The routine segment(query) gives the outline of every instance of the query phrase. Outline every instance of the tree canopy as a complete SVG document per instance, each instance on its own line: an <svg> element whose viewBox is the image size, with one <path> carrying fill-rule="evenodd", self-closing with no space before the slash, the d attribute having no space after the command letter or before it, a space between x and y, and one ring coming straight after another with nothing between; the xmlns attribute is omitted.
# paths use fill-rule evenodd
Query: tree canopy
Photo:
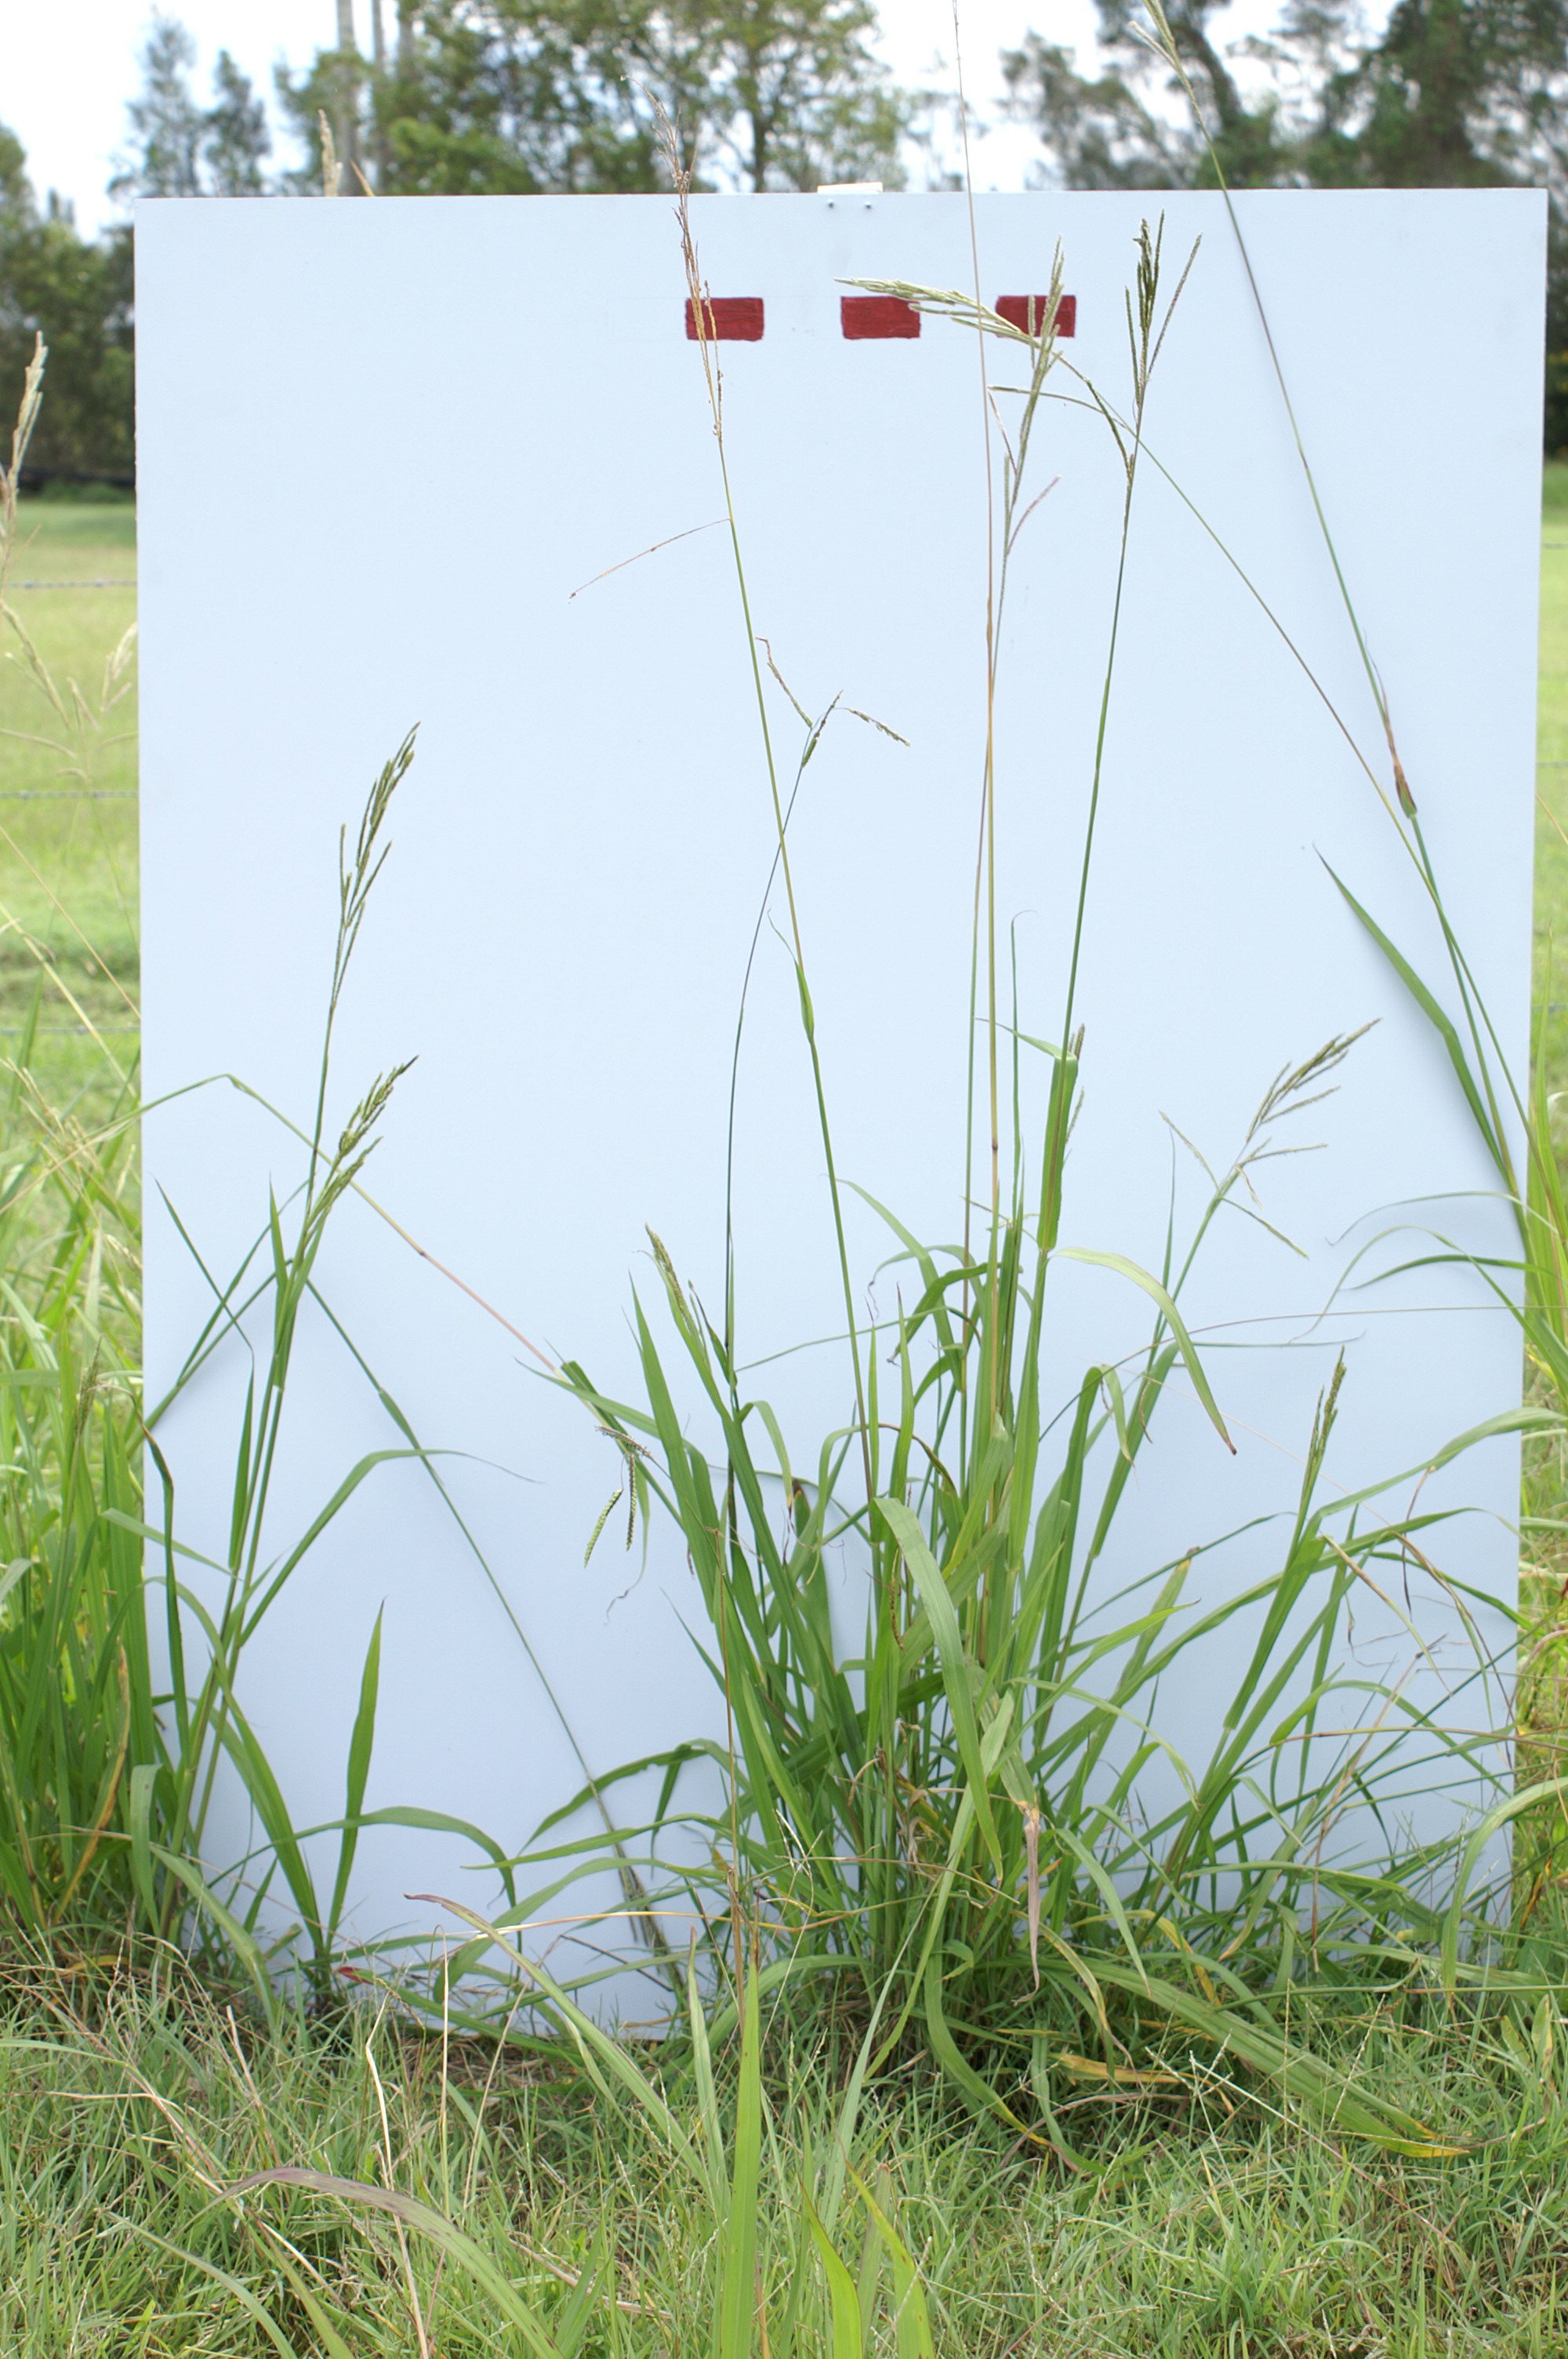
<svg viewBox="0 0 1568 2359"><path fill-rule="evenodd" d="M1165 0L1165 15L1180 71L1139 37L1145 16L1138 0L1097 0L1105 64L1098 73L1080 74L1073 52L1033 32L1002 60L1011 113L1037 129L1050 178L1075 188L1204 186L1346 188L1542 186L1551 193L1547 304L1547 449L1568 444L1568 0L1397 0L1380 35L1367 38L1357 0L1286 0L1271 35L1222 46L1217 27L1227 0Z"/></svg>
<svg viewBox="0 0 1568 2359"><path fill-rule="evenodd" d="M212 104L204 108L197 101L189 80L197 51L191 35L178 20L161 13L155 16L141 53L143 86L126 108L131 135L128 148L109 187L118 198L261 195L266 190L264 164L272 146L264 106L251 83L226 49L220 50L214 70Z"/></svg>
<svg viewBox="0 0 1568 2359"><path fill-rule="evenodd" d="M351 92L352 132L339 148L372 158L368 182L384 192L629 191L665 185L656 116L667 113L698 184L771 189L809 188L827 179L873 177L901 182L900 146L914 114L911 100L895 89L870 47L877 23L872 0L399 0L395 49L386 57L378 27L371 59L345 47L319 53L306 76L280 76L279 90L309 147L319 111L338 126Z"/></svg>
<svg viewBox="0 0 1568 2359"><path fill-rule="evenodd" d="M1145 16L1137 0L1097 0L1106 66L1098 75L1080 76L1073 52L1033 33L1002 60L1013 114L1034 125L1056 178L1079 187L1203 185L1222 173L1230 186L1453 187L1532 181L1556 189L1563 177L1563 104L1568 98L1568 0L1398 0L1380 36L1366 38L1357 0L1287 0L1271 35L1222 46L1217 31L1227 0L1166 0L1165 13L1181 73L1140 37Z"/></svg>
<svg viewBox="0 0 1568 2359"><path fill-rule="evenodd" d="M0 385L5 408L13 414L37 335L41 330L49 347L49 394L29 452L29 475L131 478L134 462L131 245L128 229L92 243L81 238L67 210L52 202L40 211L27 176L23 146L10 132L0 126Z"/></svg>

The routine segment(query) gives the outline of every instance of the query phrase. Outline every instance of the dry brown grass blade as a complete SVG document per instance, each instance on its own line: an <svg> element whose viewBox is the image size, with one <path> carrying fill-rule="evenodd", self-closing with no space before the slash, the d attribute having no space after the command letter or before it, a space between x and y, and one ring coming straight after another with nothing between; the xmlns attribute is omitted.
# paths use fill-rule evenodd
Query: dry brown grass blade
<svg viewBox="0 0 1568 2359"><path fill-rule="evenodd" d="M331 125L324 110L318 109L318 122L321 154L322 194L330 199L341 194L342 165L338 158Z"/></svg>
<svg viewBox="0 0 1568 2359"><path fill-rule="evenodd" d="M725 525L729 519L722 516L667 537L623 560L605 568L575 589L568 594L568 603L580 595L585 591L622 570L684 539Z"/></svg>

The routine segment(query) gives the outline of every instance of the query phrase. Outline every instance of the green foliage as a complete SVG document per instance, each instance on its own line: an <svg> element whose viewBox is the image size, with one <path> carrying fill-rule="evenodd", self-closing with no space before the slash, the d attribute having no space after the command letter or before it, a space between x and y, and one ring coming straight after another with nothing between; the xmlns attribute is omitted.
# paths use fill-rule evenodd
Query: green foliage
<svg viewBox="0 0 1568 2359"><path fill-rule="evenodd" d="M226 49L220 51L213 72L213 104L203 110L194 97L188 77L197 51L190 34L176 18L156 14L141 53L143 87L127 109L132 135L131 151L109 186L119 198L256 195L265 192L263 164L271 146L264 110L248 80Z"/></svg>
<svg viewBox="0 0 1568 2359"><path fill-rule="evenodd" d="M1096 0L1108 63L1098 77L1079 74L1073 51L1033 32L1002 59L1011 114L1035 125L1055 174L1069 187L1301 186L1345 188L1542 185L1552 192L1549 342L1554 350L1568 342L1568 220L1559 125L1568 92L1568 8L1563 0L1400 0L1374 36L1353 0L1287 0L1267 36L1224 44L1217 29L1229 0L1173 0L1162 9L1146 9L1142 0ZM1546 450L1557 449L1558 421L1549 414ZM1146 39L1147 19L1158 13L1163 30Z"/></svg>
<svg viewBox="0 0 1568 2359"><path fill-rule="evenodd" d="M371 156L375 187L386 192L641 191L666 185L656 120L661 106L678 125L685 161L708 181L761 188L814 188L820 179L868 176L899 183L899 145L912 111L871 52L876 17L869 0L652 0L607 8L600 0L427 0L401 10L395 56L380 63L342 49L319 53L307 76L279 75L279 88L312 159L319 114L329 116L341 151ZM319 184L313 159L295 176L301 189Z"/></svg>
<svg viewBox="0 0 1568 2359"><path fill-rule="evenodd" d="M5 592L8 613L20 618L31 657L8 620L0 674L0 1057L13 1056L27 1038L27 1066L39 1107L59 1110L90 1137L134 1094L137 978L134 509L124 500L52 498L21 503L17 548ZM116 586L79 590L51 585L107 578ZM39 676L53 682L67 711L64 724Z"/></svg>
<svg viewBox="0 0 1568 2359"><path fill-rule="evenodd" d="M710 1860L674 1886L709 1927L700 2005L673 2051L695 2077L695 2127L676 2118L657 2082L527 1962L510 1928L479 1924L453 1970L495 1953L531 1984L536 2018L595 2063L594 2090L660 2128L666 2163L689 2147L711 2207L715 2350L747 2348L757 2267L791 2290L766 2314L775 2351L813 2314L844 2352L864 2345L880 2268L907 2349L920 2350L921 2277L870 2158L848 2206L824 2199L819 2156L773 2209L787 2235L750 2247L761 2187L793 2136L762 2083L762 2000L811 2027L840 2011L855 2039L854 2084L924 2047L968 2099L1072 2157L1082 2093L1146 2092L1239 2071L1287 2110L1413 2156L1454 2143L1442 2109L1380 2087L1301 2027L1316 1983L1404 2004L1441 1930L1414 1896L1431 1862L1408 1849L1373 1875L1335 1864L1344 1797L1374 1798L1405 1708L1338 1677L1339 1625L1357 1583L1399 1565L1422 1522L1318 1494L1338 1386L1324 1402L1274 1566L1242 1600L1192 1610L1192 1558L1160 1568L1091 1625L1086 1592L1177 1372L1217 1418L1180 1304L1206 1229L1350 1045L1335 1041L1274 1082L1187 1246L1156 1271L1087 1255L1149 1304L1149 1343L1131 1368L1087 1370L1058 1454L1043 1448L1039 1375L1054 1266L1075 1257L1057 1232L1080 1049L1069 991L1040 1126L970 1190L990 1216L960 1251L939 1255L890 1223L914 1283L894 1323L854 1342L854 1415L797 1468L765 1403L741 1395L729 1314L716 1330L661 1256L662 1303L639 1321L643 1397L611 1403L575 1368L567 1376L618 1440L641 1507L671 1511L687 1539L720 1644L714 1666L736 1715L735 1745L710 1756L729 1785L725 1809L699 1822ZM0 1737L7 1745L0 1871L15 1920L36 1933L116 1911L165 1936L199 1933L243 1966L280 2041L291 2037L247 1906L198 1865L214 1777L242 1778L265 1840L257 1882L288 1899L325 1994L361 1827L376 1712L380 1630L369 1634L330 1891L319 1886L243 1707L243 1647L319 1533L384 1454L426 1458L414 1437L355 1467L307 1531L277 1540L266 1513L294 1349L326 1221L361 1172L394 1078L372 1086L333 1142L326 1118L332 1023L380 863L406 747L379 780L342 867L338 952L304 1188L268 1214L256 1256L222 1286L189 1366L243 1331L265 1335L239 1425L229 1555L192 1575L160 1484L146 1516L134 1484L134 1282L124 1125L72 1135L16 1079L5 1133L37 1147L0 1201L0 1266L12 1274L0 1334L8 1570L0 1578ZM446 2192L391 2200L391 2139L377 2191L363 2158L253 2160L248 2169L334 2206L370 2203L514 2316ZM1208 1753L1159 1786L1154 1698L1227 1618L1247 1614L1257 1639ZM1064 355L951 293L888 289L1022 351L1030 365L1000 466L998 604L1027 501L1029 437ZM1120 405L1091 386L1126 477L1123 553L1134 521L1144 408L1169 313L1152 234L1128 299L1133 383ZM994 911L986 911L977 963L984 1093L1021 1102L1018 1027L999 1006ZM143 1538L161 1548L171 1691L157 1700L131 1625ZM1282 2318L1277 2275L1220 2260L1213 2331ZM871 1561L866 1627L846 1644L827 1610L831 1570L847 1539ZM628 1861L628 1838L568 1848L563 1875ZM716 2053L740 2030L733 2132L719 2104ZM671 1757L653 1850L673 1828L687 1754ZM576 2332L600 2299L600 2258L580 2256ZM1480 1764L1433 1736L1435 1777L1470 1778ZM1472 1103L1500 1143L1496 1088L1477 1082ZM1469 1984L1457 1913L1450 1923L1449 1980ZM840 2247L847 2216L864 2229L859 2279ZM1505 1975L1481 1986L1487 2007L1519 2006ZM810 994L796 937L804 1035L815 1043ZM1526 2044L1556 2038L1531 1998ZM305 2306L323 2349L339 2328ZM790 856L775 777L780 864Z"/></svg>
<svg viewBox="0 0 1568 2359"><path fill-rule="evenodd" d="M1547 353L1543 411L1543 446L1548 458L1558 457L1568 451L1568 352L1552 351Z"/></svg>
<svg viewBox="0 0 1568 2359"><path fill-rule="evenodd" d="M0 1886L12 1924L41 1936L67 1919L95 1922L123 1912L129 1895L129 1768L156 1744L140 1546L114 1518L138 1513L133 1122L127 1116L94 1139L49 1114L31 1080L32 1038L25 1037L0 1093L0 1121L7 1144L0 1199Z"/></svg>
<svg viewBox="0 0 1568 2359"><path fill-rule="evenodd" d="M221 197L257 195L265 191L264 163L272 145L264 106L250 82L225 49L218 53L213 78L213 103L205 114L201 149L210 193Z"/></svg>
<svg viewBox="0 0 1568 2359"><path fill-rule="evenodd" d="M1119 1641L1180 1676L1183 1564L1119 1607L1101 1663L1064 1609L1054 1691L1018 1677L1050 1551L1071 1522L1095 1544L1109 1483L1137 1479L1165 1373L1184 1352L1179 1270L1102 1275L1142 1287L1152 1321L1142 1368L1081 1396L1068 1458L1029 1474L1017 1345L1037 1284L1018 1275L1038 1234L1076 1059L1059 1052L1025 1221L1005 1184L999 1243L945 1258L903 1235L912 1307L866 1348L867 1419L888 1429L862 1500L854 1422L807 1467L789 1468L762 1404L739 1397L727 1322L715 1333L667 1266L642 1336L647 1397L626 1411L626 1461L647 1508L660 1485L702 1543L696 1562L756 1695L719 1767L757 1806L740 1852L711 1824L719 1872L687 1887L714 1931L678 2035L655 2050L611 2040L529 1960L526 1933L455 1912L471 1940L451 1966L498 1960L513 2018L486 2043L449 1986L428 1994L434 2037L411 2036L404 2000L309 2025L271 1985L253 1937L171 1839L183 1768L142 1636L135 1160L127 1088L104 1067L88 1120L51 1104L39 1016L68 980L35 967L28 1023L0 1082L0 1887L10 1938L51 1943L59 1962L13 1973L0 2000L0 2342L23 2359L98 2351L373 2352L782 2354L1119 2351L1131 2359L1389 2352L1539 2359L1568 2338L1558 2256L1568 2221L1561 1905L1561 1637L1535 1657L1524 1850L1514 1968L1438 1983L1436 1932L1391 1884L1319 1876L1320 1932L1360 1925L1353 1972L1291 1930L1292 1853L1252 1842L1249 1824L1333 1829L1306 1782L1277 1779L1270 1689L1289 1658L1260 1647L1173 1819L1138 1829L1056 1776L1020 1781L1021 1728L1044 1724L1047 1767L1085 1755L1127 1768L1104 1724L1109 1693L1142 1725L1145 1696L1102 1675ZM1316 1498L1312 1471L1258 1605L1328 1638L1344 1553L1368 1566L1409 1527L1357 1506L1355 1535ZM66 727L29 665L15 674L36 721L14 777L110 776L92 666L72 655L89 695L61 694ZM379 1664L370 1633L330 1891L301 1880L296 1910L329 1962L362 1821ZM822 1606L835 1487L879 1557L863 1658L847 1657ZM231 1768L248 1779L286 1889L299 1873L299 1837L245 1732L237 1667L208 1716ZM1542 1376L1560 1378L1563 1200L1534 1150L1521 1237L1537 1234ZM299 1203L267 1229L255 1304L275 1344L309 1295L310 1233ZM390 773L344 859L337 997L384 842ZM928 2075L872 2073L926 2042L966 2093L979 2067L1032 2133L962 2110ZM314 1232L370 1145L373 1090L338 1151L318 1117ZM203 1938L205 1968L253 1962L251 2017L145 1936L150 1923ZM125 520L67 515L27 571L124 571L86 549ZM1506 1093L1452 1022L1444 1038L1488 1137ZM1532 1472L1532 1539L1549 1549L1563 1497L1560 1430ZM1285 1073L1217 1190L1232 1186L1314 1076ZM1206 1859L1251 1878L1233 1956L1213 1954L1234 1898L1202 1890ZM261 1532L254 1451L235 1473L242 1538ZM707 1420L682 1430L657 1403L695 1380ZM27 612L42 672L59 685L46 601ZM1003 332L962 299L903 288L931 310ZM1021 478L1003 467L1003 545L1027 509ZM300 1536L255 1549L269 1580ZM1093 1870L1126 1867L1117 1913ZM1139 1908L1152 1857L1172 1888ZM1066 2165L1035 2159L1043 2125ZM956 1447L926 1454L942 1416Z"/></svg>
<svg viewBox="0 0 1568 2359"><path fill-rule="evenodd" d="M156 1739L140 1549L113 1516L136 1513L138 1296L133 1072L115 1068L101 1116L91 1127L53 1107L37 1082L48 962L37 959L17 1040L0 1077L0 1889L10 1921L36 1937L50 1932L70 1911L88 1919L118 1912L129 1897L129 1781L132 1764ZM15 643L32 686L85 741L96 717L81 696L68 708L5 595L17 528L16 484L39 414L43 356L34 353L7 464L0 467L0 635Z"/></svg>
<svg viewBox="0 0 1568 2359"><path fill-rule="evenodd" d="M26 174L24 151L12 135L0 127L0 415L14 415L38 333L42 331L51 349L50 403L32 441L31 476L102 476L129 481L134 468L133 274L129 232L117 231L94 243L80 237L68 215L53 209L40 215Z"/></svg>
<svg viewBox="0 0 1568 2359"><path fill-rule="evenodd" d="M370 1634L348 1764L331 1893L318 1892L306 1851L237 1692L245 1645L317 1538L369 1474L390 1456L421 1455L414 1440L361 1462L292 1546L268 1552L267 1505L297 1328L330 1217L363 1169L397 1074L373 1082L332 1140L327 1115L333 1029L371 893L384 860L391 799L413 756L410 738L374 783L355 840L341 843L339 932L304 1184L292 1204L271 1203L261 1237L192 1346L198 1367L259 1308L267 1335L261 1375L244 1398L237 1443L229 1557L217 1567L218 1604L189 1585L166 1482L158 1526L144 1518L140 1459L165 1473L139 1383L139 1227L135 1173L136 1078L86 1018L96 1060L90 1119L55 1110L36 1080L41 1011L58 994L87 1018L45 945L33 941L34 984L0 1107L0 1548L11 1544L0 1579L0 1891L15 1922L35 1936L51 1931L69 1908L88 1922L115 1914L159 1937L193 1934L247 1970L264 2009L273 2003L254 1927L273 1880L287 1890L319 1989L326 1984L362 1822L378 1699L379 1625ZM129 690L130 633L110 655L103 701L56 678L6 592L20 532L17 486L41 413L46 355L40 343L28 370L8 465L0 467L0 625L42 725L12 734L87 788L103 750L104 722ZM268 1854L238 1918L200 1864L212 1792L224 1763L245 1788ZM148 1643L146 1549L159 1551L166 1664L156 1695ZM135 1003L101 957L94 961L135 1016Z"/></svg>
<svg viewBox="0 0 1568 2359"><path fill-rule="evenodd" d="M695 2314L712 2359L751 2359L752 2353L807 2354L824 2349L829 2315L835 2359L859 2359L873 2329L884 2266L899 2359L935 2359L925 2288L894 2218L898 2208L885 2168L869 2187L851 2159L860 2134L866 2060L863 2049L838 2104L825 2091L784 2130L788 2163L778 2170L781 2126L764 2092L759 1974L746 1971L736 2010L741 2038L732 2113L721 2104L714 2049L694 1966L687 1972L686 2013L691 2038L689 2082L676 2104L653 2066L604 2029L497 1928L455 1902L443 1904L504 1955L531 1986L594 2093L619 2120L633 2147L643 2146L676 2182L711 2253ZM610 2297L609 2222L600 2223L570 2300L551 2319L448 2213L391 2188L283 2163L234 2182L234 2196L272 2186L306 2191L366 2212L389 2214L449 2259L535 2359L566 2359L596 2321L601 2332L618 2327L617 2310L638 2309ZM766 2159L773 2199L784 2198L783 2234L768 2237L759 2212ZM859 2218L863 2238L857 2284L835 2239ZM417 2332L425 2332L406 2244L399 2238ZM769 2244L776 2248L769 2283L758 2265ZM388 2180L393 2173L389 2137L382 2150Z"/></svg>
<svg viewBox="0 0 1568 2359"><path fill-rule="evenodd" d="M1290 0L1266 38L1222 48L1217 27L1228 0L1169 0L1160 39L1148 40L1143 0L1097 0L1108 71L1096 82L1078 77L1072 53L1033 33L1003 60L1013 111L1038 125L1051 156L1070 185L1145 187L1212 184L1418 187L1485 185L1558 176L1552 130L1568 75L1568 10L1560 0L1400 0L1379 33L1368 39L1359 11L1344 0ZM1172 123L1160 101L1175 97L1179 114Z"/></svg>
<svg viewBox="0 0 1568 2359"><path fill-rule="evenodd" d="M1076 188L1161 188L1212 184L1211 147L1233 186L1271 185L1292 177L1288 139L1276 96L1256 99L1245 94L1226 55L1213 38L1210 22L1227 0L1179 0L1167 13L1182 71L1190 76L1204 108L1204 126L1194 125L1182 106L1173 117L1162 104L1173 79L1180 97L1181 82L1143 38L1145 14L1138 0L1099 0L1099 38L1108 61L1095 79L1078 75L1073 51L1032 31L1001 60L1011 113L1033 124L1065 185Z"/></svg>
<svg viewBox="0 0 1568 2359"><path fill-rule="evenodd" d="M200 194L199 158L202 127L201 117L189 88L188 73L195 57L195 42L179 22L161 14L155 16L141 55L144 81L141 93L128 103L127 112L136 147L135 158L111 183L114 193L124 196L186 197Z"/></svg>
<svg viewBox="0 0 1568 2359"><path fill-rule="evenodd" d="M1377 41L1358 44L1348 10L1341 18L1346 49L1325 95L1307 168L1315 184L1456 188L1556 177L1553 129L1568 74L1568 12L1560 0L1400 0Z"/></svg>

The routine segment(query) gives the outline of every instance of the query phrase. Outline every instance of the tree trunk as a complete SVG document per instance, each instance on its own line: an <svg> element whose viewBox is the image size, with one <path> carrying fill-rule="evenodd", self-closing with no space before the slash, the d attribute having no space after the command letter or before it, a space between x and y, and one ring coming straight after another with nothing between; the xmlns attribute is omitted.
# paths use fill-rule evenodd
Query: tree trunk
<svg viewBox="0 0 1568 2359"><path fill-rule="evenodd" d="M397 42L396 71L400 81L412 76L415 63L414 27L416 0L397 0Z"/></svg>
<svg viewBox="0 0 1568 2359"><path fill-rule="evenodd" d="M389 177L389 154L385 125L385 106L387 63L383 0L372 0L373 76L372 80L373 116L373 163L374 185L378 193L386 193Z"/></svg>
<svg viewBox="0 0 1568 2359"><path fill-rule="evenodd" d="M353 17L353 0L336 0L338 67L336 76L337 97L333 111L333 136L342 170L341 193L358 195L363 192L362 153L359 119L360 75Z"/></svg>

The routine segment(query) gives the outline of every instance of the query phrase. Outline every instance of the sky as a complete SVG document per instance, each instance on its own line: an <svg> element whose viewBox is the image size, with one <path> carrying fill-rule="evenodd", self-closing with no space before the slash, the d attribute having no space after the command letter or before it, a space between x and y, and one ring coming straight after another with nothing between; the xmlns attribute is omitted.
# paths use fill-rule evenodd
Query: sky
<svg viewBox="0 0 1568 2359"><path fill-rule="evenodd" d="M154 10L146 0L0 0L0 117L27 150L30 175L40 195L51 187L73 204L80 228L90 234L120 215L105 190L114 155L125 137L124 105L139 85L138 53ZM335 39L335 0L173 0L169 11L183 20L198 42L195 92L205 99L217 51L226 46L260 91L271 98L274 65L282 60L298 66ZM1093 57L1093 0L959 0L966 80L971 105L981 120L995 114L1003 91L997 59L1031 27L1077 50L1084 64ZM881 0L882 50L899 81L914 87L951 89L954 43L952 0ZM1010 189L1024 187L1039 151L1024 126L1005 125L980 136L971 151L977 186ZM1276 12L1272 0L1235 0L1221 25L1222 37L1235 38L1263 27ZM361 46L369 49L371 0L354 0ZM389 26L395 0L383 0Z"/></svg>

